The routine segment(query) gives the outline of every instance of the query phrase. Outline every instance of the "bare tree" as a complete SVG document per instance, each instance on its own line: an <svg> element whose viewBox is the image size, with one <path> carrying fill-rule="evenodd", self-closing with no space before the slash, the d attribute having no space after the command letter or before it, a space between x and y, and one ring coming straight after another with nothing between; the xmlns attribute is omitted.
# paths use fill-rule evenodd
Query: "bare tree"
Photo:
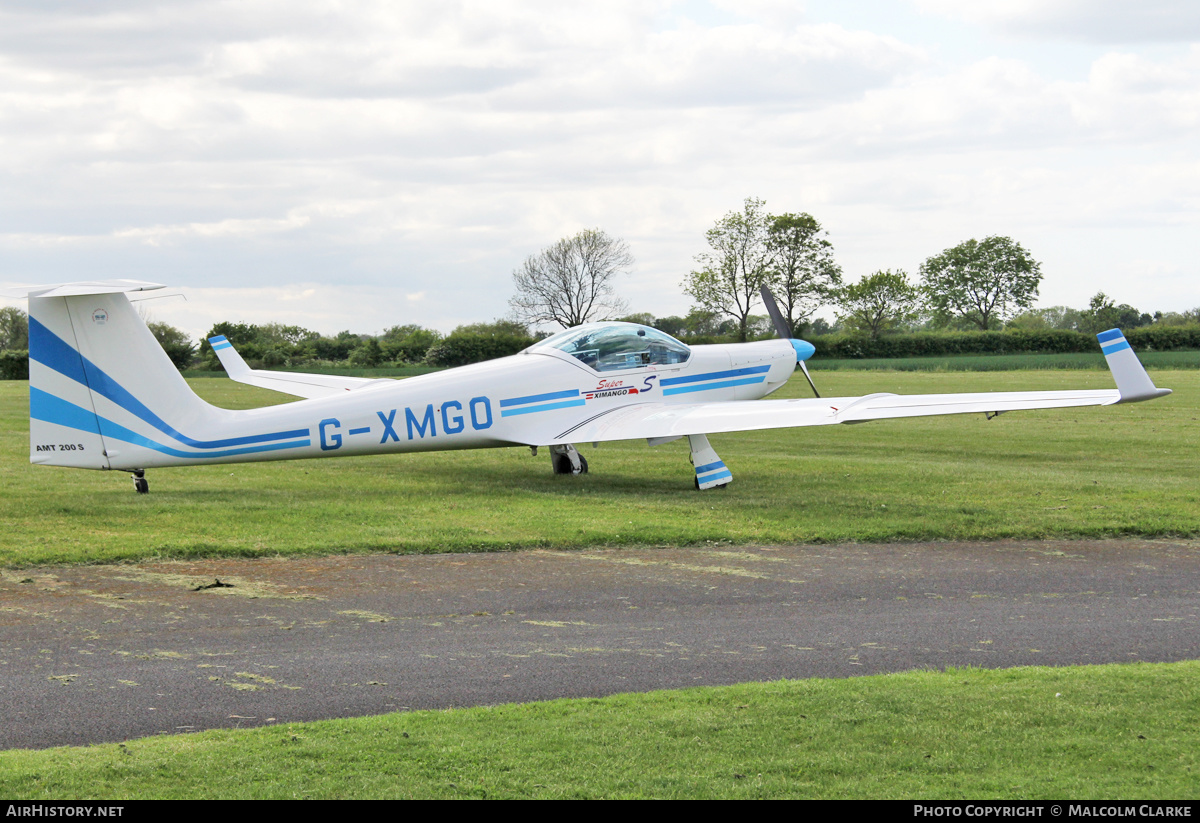
<svg viewBox="0 0 1200 823"><path fill-rule="evenodd" d="M627 303L616 296L613 286L615 276L626 272L635 260L626 243L598 229L587 229L571 237L563 239L527 259L512 275L518 293L509 301L515 315L523 321L533 326L552 321L567 329L595 319L605 319L627 312Z"/></svg>

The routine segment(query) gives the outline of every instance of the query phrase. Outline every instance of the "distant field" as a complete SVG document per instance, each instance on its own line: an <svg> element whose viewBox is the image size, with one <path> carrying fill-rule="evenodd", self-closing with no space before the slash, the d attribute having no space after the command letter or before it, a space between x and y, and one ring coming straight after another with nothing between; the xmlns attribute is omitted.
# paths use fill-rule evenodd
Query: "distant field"
<svg viewBox="0 0 1200 823"><path fill-rule="evenodd" d="M26 382L0 382L0 565L115 561L148 557L243 556L381 551L415 553L595 546L1179 535L1200 535L1200 370L1158 371L1152 376L1176 394L1155 402L1108 408L1012 413L987 422L982 415L875 422L863 425L780 430L713 436L714 446L735 475L729 491L693 492L687 447L681 441L652 449L640 440L585 448L593 473L579 477L553 477L545 451L533 459L525 448L151 470L151 495L135 495L127 475L29 466ZM832 371L816 376L825 395L1109 387L1112 378L1100 371L920 372ZM202 379L191 383L202 396L225 407L251 407L287 398L226 380ZM805 396L809 389L795 378L782 396Z"/></svg>

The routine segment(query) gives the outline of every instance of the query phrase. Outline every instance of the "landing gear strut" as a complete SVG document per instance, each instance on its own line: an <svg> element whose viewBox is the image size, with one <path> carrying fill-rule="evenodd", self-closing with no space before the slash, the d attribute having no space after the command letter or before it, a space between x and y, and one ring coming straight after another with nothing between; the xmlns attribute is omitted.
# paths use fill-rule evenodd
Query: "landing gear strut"
<svg viewBox="0 0 1200 823"><path fill-rule="evenodd" d="M690 459L695 468L695 486L697 490L705 490L713 488L719 488L723 489L732 481L732 474L710 445L705 435L689 435L688 439L691 452Z"/></svg>
<svg viewBox="0 0 1200 823"><path fill-rule="evenodd" d="M132 471L132 478L135 490L139 494L147 494L149 490L148 482L145 477L145 469L137 469Z"/></svg>
<svg viewBox="0 0 1200 823"><path fill-rule="evenodd" d="M575 475L588 473L588 465L586 460L572 444L550 446L552 465L555 474L570 474Z"/></svg>

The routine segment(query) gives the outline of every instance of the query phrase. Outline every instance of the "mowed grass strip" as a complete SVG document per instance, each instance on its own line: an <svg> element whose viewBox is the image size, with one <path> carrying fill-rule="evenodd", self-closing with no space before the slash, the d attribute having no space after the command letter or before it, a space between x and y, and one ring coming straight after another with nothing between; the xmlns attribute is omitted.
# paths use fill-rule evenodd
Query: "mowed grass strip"
<svg viewBox="0 0 1200 823"><path fill-rule="evenodd" d="M28 384L0 382L0 565L11 567L53 563L108 562L148 558L377 552L430 553L521 548L723 543L758 543L1135 536L1194 536L1200 533L1200 370L1152 372L1158 384L1176 390L1169 398L1129 406L1008 413L992 420L973 415L715 435L710 440L735 477L728 491L694 492L686 440L652 448L641 441L582 446L592 467L589 476L555 477L545 450L535 458L524 448L161 469L149 471L150 495L135 495L127 474L31 466L28 462ZM1107 372L845 372L824 373L818 383L825 396L889 392L919 393L1112 387ZM191 383L206 400L225 407L254 407L287 398L225 380L201 379ZM804 382L795 380L779 396L806 397Z"/></svg>
<svg viewBox="0 0 1200 823"><path fill-rule="evenodd" d="M838 680L790 681L451 711L402 713L377 717L159 737L93 747L0 752L0 795L15 799L250 798L870 798L1151 799L1194 798L1200 763L1194 732L1200 722L1200 662L1085 667L926 671Z"/></svg>

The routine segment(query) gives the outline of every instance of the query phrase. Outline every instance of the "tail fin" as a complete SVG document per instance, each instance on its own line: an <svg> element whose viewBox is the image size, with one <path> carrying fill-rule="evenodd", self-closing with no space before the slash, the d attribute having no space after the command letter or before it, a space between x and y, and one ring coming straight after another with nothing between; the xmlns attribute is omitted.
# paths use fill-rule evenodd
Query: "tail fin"
<svg viewBox="0 0 1200 823"><path fill-rule="evenodd" d="M99 469L127 467L120 454L159 434L178 435L166 419L181 427L211 417L213 409L192 392L123 292L162 287L133 281L111 281L104 283L79 283L29 291L30 407L30 458L32 463Z"/></svg>

